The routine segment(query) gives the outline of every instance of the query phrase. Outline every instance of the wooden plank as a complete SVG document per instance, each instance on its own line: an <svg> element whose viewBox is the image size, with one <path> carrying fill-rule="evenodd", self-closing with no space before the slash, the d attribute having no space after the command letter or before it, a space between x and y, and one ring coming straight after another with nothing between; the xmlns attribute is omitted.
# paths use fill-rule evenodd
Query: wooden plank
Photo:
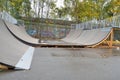
<svg viewBox="0 0 120 80"><path fill-rule="evenodd" d="M0 70L8 70L8 67L4 65L0 64Z"/></svg>
<svg viewBox="0 0 120 80"><path fill-rule="evenodd" d="M110 35L110 43L109 47L112 48L113 42L113 28Z"/></svg>

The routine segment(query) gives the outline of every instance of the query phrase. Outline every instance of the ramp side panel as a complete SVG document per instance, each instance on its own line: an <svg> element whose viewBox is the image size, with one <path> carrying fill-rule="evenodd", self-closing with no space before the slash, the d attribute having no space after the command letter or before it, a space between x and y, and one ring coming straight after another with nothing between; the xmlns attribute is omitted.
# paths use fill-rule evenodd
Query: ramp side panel
<svg viewBox="0 0 120 80"><path fill-rule="evenodd" d="M31 47L29 47L29 48L21 58L17 64L15 65L16 69L22 68L23 69L30 69L30 67L32 60L33 55L35 48Z"/></svg>
<svg viewBox="0 0 120 80"><path fill-rule="evenodd" d="M20 59L29 48L30 47L26 45L17 40L9 31L3 21L0 19L0 46L1 44L0 49L0 61L1 63L15 67L15 66L18 62Z"/></svg>
<svg viewBox="0 0 120 80"><path fill-rule="evenodd" d="M7 64L15 65L19 59L24 53L26 50L26 48L27 50L29 46L27 46L23 44L17 40L16 40L14 36L11 35L11 34L7 29L5 25L1 19L0 20L0 41L1 47L0 45L1 56L0 61Z"/></svg>

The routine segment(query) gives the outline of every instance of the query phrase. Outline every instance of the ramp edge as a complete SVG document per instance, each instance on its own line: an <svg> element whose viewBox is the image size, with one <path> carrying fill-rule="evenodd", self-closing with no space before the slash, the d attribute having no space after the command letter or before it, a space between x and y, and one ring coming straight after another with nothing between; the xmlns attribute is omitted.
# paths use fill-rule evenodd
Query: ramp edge
<svg viewBox="0 0 120 80"><path fill-rule="evenodd" d="M29 47L29 48L26 52L21 58L15 66L15 69L30 69L31 64L33 55L34 53L35 48L33 47Z"/></svg>

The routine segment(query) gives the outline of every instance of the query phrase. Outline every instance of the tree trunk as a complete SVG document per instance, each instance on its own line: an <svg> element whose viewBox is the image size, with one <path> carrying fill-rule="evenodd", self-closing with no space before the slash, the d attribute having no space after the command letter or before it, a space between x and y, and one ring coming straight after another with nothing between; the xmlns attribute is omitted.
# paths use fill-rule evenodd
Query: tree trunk
<svg viewBox="0 0 120 80"><path fill-rule="evenodd" d="M46 16L47 19L49 17L50 5L50 0L48 0L48 4L47 2L48 7L46 8L48 8Z"/></svg>

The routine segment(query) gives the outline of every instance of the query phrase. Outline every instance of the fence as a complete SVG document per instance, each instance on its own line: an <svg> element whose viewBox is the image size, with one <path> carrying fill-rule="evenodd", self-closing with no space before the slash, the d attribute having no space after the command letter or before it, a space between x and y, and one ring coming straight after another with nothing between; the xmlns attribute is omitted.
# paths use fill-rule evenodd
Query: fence
<svg viewBox="0 0 120 80"><path fill-rule="evenodd" d="M64 25L53 24L39 23L31 22L29 23L25 23L26 27L26 29L28 33L29 34L34 37L38 38L47 39L47 40L50 39L58 39L62 38L66 36L70 30L70 26Z"/></svg>
<svg viewBox="0 0 120 80"><path fill-rule="evenodd" d="M15 24L23 26L26 26L25 29L26 27L26 30L28 33L30 35L37 38L48 39L57 39L62 38L66 36L70 30L70 25L67 25L71 22L69 21L58 20L48 19L40 19L41 23L40 22L39 24L37 19L33 19L33 21L31 20L24 21L22 20L17 20L8 13L4 11L0 13L0 17L4 20L9 22ZM49 23L50 21L50 25Z"/></svg>
<svg viewBox="0 0 120 80"><path fill-rule="evenodd" d="M101 28L110 27L120 28L120 15L116 16L113 17L109 18L108 18L104 20L99 20L99 21L95 19L94 20L83 23L77 24L73 24L71 25L71 29L81 29L88 30ZM120 40L120 30L115 30L114 33L114 40Z"/></svg>
<svg viewBox="0 0 120 80"><path fill-rule="evenodd" d="M99 20L99 21L95 19L94 20L83 23L77 24L72 24L71 27L73 29L94 29L99 28L112 27L116 27L120 28L120 15L113 17L105 19L106 20Z"/></svg>

